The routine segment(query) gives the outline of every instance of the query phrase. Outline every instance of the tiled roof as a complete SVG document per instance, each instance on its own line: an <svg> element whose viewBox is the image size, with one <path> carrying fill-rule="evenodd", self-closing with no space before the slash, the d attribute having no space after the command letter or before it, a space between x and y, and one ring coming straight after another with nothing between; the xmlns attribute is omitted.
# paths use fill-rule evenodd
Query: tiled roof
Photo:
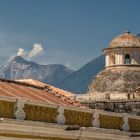
<svg viewBox="0 0 140 140"><path fill-rule="evenodd" d="M0 79L0 96L3 97L21 98L22 99L34 101L43 102L50 104L58 104L72 106L82 107L82 105L78 102L74 100L69 97L67 97L54 91L48 87L41 87L33 85L27 84L28 83L23 83L15 81L8 80L2 79Z"/></svg>
<svg viewBox="0 0 140 140"><path fill-rule="evenodd" d="M61 89L55 87L46 83L38 81L39 80L29 79L18 79L20 80L16 80L16 81L29 84L36 86L42 87L46 87L46 86L56 92L60 92L59 93L68 97L75 96L75 94Z"/></svg>

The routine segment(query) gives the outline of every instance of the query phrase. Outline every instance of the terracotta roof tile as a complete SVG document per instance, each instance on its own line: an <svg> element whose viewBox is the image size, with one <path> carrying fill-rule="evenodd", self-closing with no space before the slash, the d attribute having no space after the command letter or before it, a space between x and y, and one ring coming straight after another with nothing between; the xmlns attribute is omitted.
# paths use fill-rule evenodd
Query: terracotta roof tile
<svg viewBox="0 0 140 140"><path fill-rule="evenodd" d="M59 92L61 94L69 97L70 96L74 96L74 93L69 92L55 87L46 83L38 81L39 80L29 79L18 79L20 80L16 80L16 81L29 84L36 86L45 87L49 87L49 89L51 89L56 92Z"/></svg>
<svg viewBox="0 0 140 140"><path fill-rule="evenodd" d="M6 97L10 97L19 98L27 100L38 101L47 103L52 104L58 104L72 106L83 107L82 104L79 104L81 103L74 100L69 97L67 97L57 92L52 90L53 89L45 88L41 87L32 85L25 83L23 83L15 81L8 80L2 79L0 79L0 96Z"/></svg>

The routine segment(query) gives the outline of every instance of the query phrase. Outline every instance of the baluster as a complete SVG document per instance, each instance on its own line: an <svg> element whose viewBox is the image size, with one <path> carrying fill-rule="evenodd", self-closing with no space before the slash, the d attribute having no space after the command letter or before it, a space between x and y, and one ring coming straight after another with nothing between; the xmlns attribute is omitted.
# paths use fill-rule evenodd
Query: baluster
<svg viewBox="0 0 140 140"><path fill-rule="evenodd" d="M64 111L64 107L60 105L58 107L56 120L57 124L65 124L65 120Z"/></svg>
<svg viewBox="0 0 140 140"><path fill-rule="evenodd" d="M14 106L14 115L16 119L23 120L25 119L26 115L24 111L24 102L20 100L17 100L16 104Z"/></svg>
<svg viewBox="0 0 140 140"><path fill-rule="evenodd" d="M95 109L93 113L93 117L92 126L95 127L99 128L100 127L99 114L98 110Z"/></svg>
<svg viewBox="0 0 140 140"><path fill-rule="evenodd" d="M122 126L123 130L124 131L128 132L129 130L128 117L126 113L124 113L123 118L123 122L124 122Z"/></svg>

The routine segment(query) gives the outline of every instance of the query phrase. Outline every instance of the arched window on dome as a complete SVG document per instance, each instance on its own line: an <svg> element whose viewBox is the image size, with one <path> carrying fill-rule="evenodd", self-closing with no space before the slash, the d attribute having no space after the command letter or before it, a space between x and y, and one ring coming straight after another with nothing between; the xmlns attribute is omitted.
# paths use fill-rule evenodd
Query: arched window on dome
<svg viewBox="0 0 140 140"><path fill-rule="evenodd" d="M131 55L127 54L125 56L125 64L131 64L131 61L130 56Z"/></svg>

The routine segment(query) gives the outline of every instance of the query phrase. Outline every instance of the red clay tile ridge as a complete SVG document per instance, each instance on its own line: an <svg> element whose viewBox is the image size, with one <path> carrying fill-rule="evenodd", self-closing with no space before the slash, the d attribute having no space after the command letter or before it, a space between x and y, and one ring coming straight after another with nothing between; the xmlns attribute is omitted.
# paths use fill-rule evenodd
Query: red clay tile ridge
<svg viewBox="0 0 140 140"><path fill-rule="evenodd" d="M25 100L35 101L39 102L46 103L54 105L62 105L66 106L84 108L88 108L87 106L83 105L78 101L75 100L70 97L66 96L62 94L57 91L54 90L48 86L40 87L42 86L33 85L28 83L10 80L2 79L0 79L0 96L3 97L19 98Z"/></svg>

